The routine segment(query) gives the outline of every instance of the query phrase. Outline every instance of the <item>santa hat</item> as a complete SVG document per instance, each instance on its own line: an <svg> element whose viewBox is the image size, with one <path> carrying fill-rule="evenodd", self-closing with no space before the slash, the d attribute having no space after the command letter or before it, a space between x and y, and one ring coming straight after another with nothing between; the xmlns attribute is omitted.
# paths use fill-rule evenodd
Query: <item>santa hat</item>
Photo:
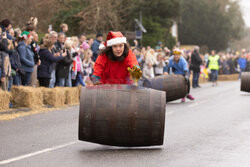
<svg viewBox="0 0 250 167"><path fill-rule="evenodd" d="M114 32L110 31L107 36L107 39L104 45L106 46L104 47L109 47L117 44L126 43L126 36L125 38L121 32Z"/></svg>
<svg viewBox="0 0 250 167"><path fill-rule="evenodd" d="M31 34L29 32L25 31L23 31L20 36L22 37L20 38L27 39L31 37Z"/></svg>

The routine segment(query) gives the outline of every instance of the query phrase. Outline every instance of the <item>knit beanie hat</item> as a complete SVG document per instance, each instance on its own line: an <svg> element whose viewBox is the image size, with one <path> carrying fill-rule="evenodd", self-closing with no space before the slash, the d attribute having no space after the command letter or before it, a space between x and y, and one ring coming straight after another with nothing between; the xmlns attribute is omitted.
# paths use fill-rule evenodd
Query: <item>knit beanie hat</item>
<svg viewBox="0 0 250 167"><path fill-rule="evenodd" d="M20 38L27 39L31 37L31 36L29 32L25 31L23 31L20 36L22 37Z"/></svg>
<svg viewBox="0 0 250 167"><path fill-rule="evenodd" d="M85 42L82 43L82 48L85 50L90 48L89 44Z"/></svg>

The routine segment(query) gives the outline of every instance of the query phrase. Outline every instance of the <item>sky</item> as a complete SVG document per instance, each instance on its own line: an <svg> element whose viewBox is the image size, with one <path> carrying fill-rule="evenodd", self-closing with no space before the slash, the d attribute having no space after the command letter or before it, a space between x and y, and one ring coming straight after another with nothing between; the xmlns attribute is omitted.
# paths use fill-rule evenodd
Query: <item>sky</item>
<svg viewBox="0 0 250 167"><path fill-rule="evenodd" d="M239 3L240 1L240 5L242 9L242 12L245 23L247 27L250 27L250 0L240 0Z"/></svg>

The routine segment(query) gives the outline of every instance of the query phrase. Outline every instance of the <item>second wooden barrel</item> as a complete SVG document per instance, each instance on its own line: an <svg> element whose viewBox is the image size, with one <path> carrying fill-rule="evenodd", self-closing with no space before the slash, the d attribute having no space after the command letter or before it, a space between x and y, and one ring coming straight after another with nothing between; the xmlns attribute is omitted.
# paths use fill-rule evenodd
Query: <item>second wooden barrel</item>
<svg viewBox="0 0 250 167"><path fill-rule="evenodd" d="M185 96L187 93L187 88L185 78L181 75L161 75L163 76L158 76L154 78L147 80L144 81L143 84L144 87L150 88L158 90L161 90L166 92L166 102L174 101L175 100L185 97Z"/></svg>
<svg viewBox="0 0 250 167"><path fill-rule="evenodd" d="M98 85L100 86L87 87L83 87L81 91L80 104L79 127L79 140L81 140L105 145L130 147L147 146L162 145L164 138L165 115L166 97L165 92L151 89L126 85Z"/></svg>
<svg viewBox="0 0 250 167"><path fill-rule="evenodd" d="M250 72L243 72L241 76L241 91L250 92Z"/></svg>

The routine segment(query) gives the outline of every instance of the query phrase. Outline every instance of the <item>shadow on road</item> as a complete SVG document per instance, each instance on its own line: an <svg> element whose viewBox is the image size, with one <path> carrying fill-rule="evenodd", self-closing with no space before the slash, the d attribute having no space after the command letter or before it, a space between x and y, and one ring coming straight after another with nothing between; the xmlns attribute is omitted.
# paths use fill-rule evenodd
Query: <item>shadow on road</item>
<svg viewBox="0 0 250 167"><path fill-rule="evenodd" d="M140 153L155 153L159 152L160 153L163 149L164 148L160 146L150 147L122 147L104 146L99 146L101 147L91 148L86 148L79 150L79 153L82 154L86 155L87 154L95 155L99 153L104 154L112 153L113 154L114 152L119 153L131 153L135 154Z"/></svg>
<svg viewBox="0 0 250 167"><path fill-rule="evenodd" d="M239 95L244 96L250 96L250 93L242 93Z"/></svg>

